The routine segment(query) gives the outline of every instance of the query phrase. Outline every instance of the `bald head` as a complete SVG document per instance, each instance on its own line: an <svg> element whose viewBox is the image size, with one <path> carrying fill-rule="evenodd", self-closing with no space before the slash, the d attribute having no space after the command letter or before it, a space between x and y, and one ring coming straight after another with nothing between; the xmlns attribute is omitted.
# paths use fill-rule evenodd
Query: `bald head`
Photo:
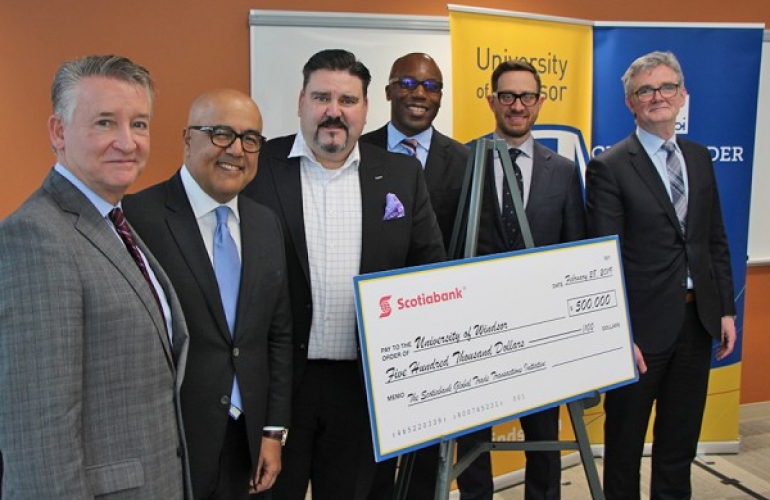
<svg viewBox="0 0 770 500"><path fill-rule="evenodd" d="M389 79L397 78L401 76L404 71L416 65L423 65L431 69L436 74L438 81L443 81L443 76L435 60L429 55L425 53L410 53L396 59L392 65Z"/></svg>
<svg viewBox="0 0 770 500"><path fill-rule="evenodd" d="M389 82L385 89L387 98L391 103L391 123L397 129L408 137L416 135L431 127L441 105L443 78L441 71L432 57L424 53L411 53L398 58L393 64L390 74ZM439 86L427 85L431 90L426 89L426 81L437 82Z"/></svg>
<svg viewBox="0 0 770 500"><path fill-rule="evenodd" d="M231 89L218 89L206 92L197 97L191 106L188 119L188 125L184 132L184 147L185 165L194 179L207 194L220 203L224 203L234 198L256 175L258 151L262 143L262 117L258 107L251 97L239 91Z"/></svg>

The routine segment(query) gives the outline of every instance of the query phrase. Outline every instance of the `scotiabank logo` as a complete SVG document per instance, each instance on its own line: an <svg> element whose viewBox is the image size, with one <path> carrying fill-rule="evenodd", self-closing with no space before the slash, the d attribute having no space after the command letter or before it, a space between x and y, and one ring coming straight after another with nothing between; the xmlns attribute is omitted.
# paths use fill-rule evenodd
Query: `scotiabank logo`
<svg viewBox="0 0 770 500"><path fill-rule="evenodd" d="M384 296L380 299L380 305L381 311L380 318L389 317L392 311L389 301L392 296L388 295Z"/></svg>
<svg viewBox="0 0 770 500"><path fill-rule="evenodd" d="M439 303L463 299L464 288L456 287L452 290L440 292L436 291L425 293L420 293L419 295L410 297L399 297L396 301L396 310L417 308ZM392 312L392 308L390 302L392 295L387 295L380 298L380 305L381 311L380 318L384 318L390 316Z"/></svg>

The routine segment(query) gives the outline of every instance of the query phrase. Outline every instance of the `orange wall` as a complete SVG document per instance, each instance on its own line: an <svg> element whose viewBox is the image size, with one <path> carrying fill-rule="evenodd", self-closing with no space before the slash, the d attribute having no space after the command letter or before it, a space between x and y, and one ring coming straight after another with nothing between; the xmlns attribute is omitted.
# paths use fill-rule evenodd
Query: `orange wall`
<svg viewBox="0 0 770 500"><path fill-rule="evenodd" d="M48 146L46 122L50 112L49 86L54 72L61 61L93 53L118 53L129 57L150 69L159 88L152 127L152 155L147 169L134 188L139 189L161 181L177 169L181 160L181 130L185 122L188 105L197 94L206 89L228 86L249 92L249 9L261 9L385 13L447 16L446 3L438 0L382 2L289 0L229 0L222 2L195 0L134 0L130 2L106 2L102 0L79 0L75 2L55 2L39 0L1 0L0 5L0 150L5 152L0 185L0 217L5 217L37 187L55 160ZM645 2L542 0L536 3L522 0L466 0L465 5L597 20L720 22L749 22L770 24L770 2L750 1L733 2L727 10L722 0L652 0ZM768 323L768 312L759 298L770 292L770 272L762 267L749 271L746 316L746 341L744 347L744 402L770 400L770 388L762 388L758 373L770 348L763 330Z"/></svg>

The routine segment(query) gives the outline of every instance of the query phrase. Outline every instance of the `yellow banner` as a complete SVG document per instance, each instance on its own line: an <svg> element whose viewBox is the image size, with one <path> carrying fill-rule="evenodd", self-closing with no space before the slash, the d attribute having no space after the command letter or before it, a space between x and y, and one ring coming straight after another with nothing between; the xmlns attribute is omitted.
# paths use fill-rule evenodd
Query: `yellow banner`
<svg viewBox="0 0 770 500"><path fill-rule="evenodd" d="M486 99L492 92L490 79L495 67L505 60L526 59L540 72L542 82L541 93L547 98L539 115L538 126L551 125L572 127L581 131L586 144L590 144L592 64L592 29L590 25L519 17L450 11L450 32L452 53L454 137L461 142L467 142L494 131L495 121Z"/></svg>
<svg viewBox="0 0 770 500"><path fill-rule="evenodd" d="M494 116L488 105L487 96L492 93L491 78L494 69L503 61L525 59L537 69L541 77L541 92L546 98L541 110L534 134L544 144L584 166L587 159L575 157L579 149L574 146L580 142L565 137L565 128L573 129L574 134L582 134L583 144L590 144L592 97L592 27L587 23L575 23L518 17L504 13L495 14L449 11L452 58L453 112L453 138L465 143L491 133L495 127ZM523 453L519 452L493 453L493 475L498 476L522 469L524 465ZM493 441L521 441L523 436L518 419L493 427ZM566 407L561 407L561 439L572 440L574 436Z"/></svg>

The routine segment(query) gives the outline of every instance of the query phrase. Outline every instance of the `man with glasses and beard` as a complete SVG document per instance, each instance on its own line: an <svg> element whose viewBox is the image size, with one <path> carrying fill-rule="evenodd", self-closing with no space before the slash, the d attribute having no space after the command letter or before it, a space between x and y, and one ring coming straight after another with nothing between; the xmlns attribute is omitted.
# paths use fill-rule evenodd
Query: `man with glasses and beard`
<svg viewBox="0 0 770 500"><path fill-rule="evenodd" d="M534 140L531 131L546 97L540 93L541 83L540 76L534 67L526 61L505 61L494 70L491 79L493 93L486 98L496 121L495 131L490 138L505 141L510 155L535 247L579 240L585 238L585 215L578 168L574 162L557 154ZM478 248L479 255L511 251L524 248L524 243L511 201L511 194L505 184L500 158L496 150L488 159L487 165L489 169L484 189ZM559 451L526 451L525 500L558 500L560 496L561 463ZM559 434L559 407L554 407L520 418L526 441L557 441ZM461 500L492 500L492 485L489 453L484 453L466 471L467 481L472 482L478 494L472 497L463 496ZM474 434L479 439L488 442L492 433L487 429ZM462 455L469 447L466 439L465 446L458 446L458 454ZM520 282L510 286L527 286Z"/></svg>
<svg viewBox="0 0 770 500"><path fill-rule="evenodd" d="M297 134L268 141L261 152L257 177L243 193L273 209L282 221L289 277L294 339L294 384L290 430L283 455L282 471L273 489L274 500L304 500L310 481L313 500L356 500L367 497L376 470L357 340L353 275L442 261L445 257L441 234L428 195L420 164L416 159L397 154L358 141L365 123L368 105L367 90L371 77L367 68L353 54L343 50L324 50L312 56L302 69L304 79L298 105L301 130Z"/></svg>

